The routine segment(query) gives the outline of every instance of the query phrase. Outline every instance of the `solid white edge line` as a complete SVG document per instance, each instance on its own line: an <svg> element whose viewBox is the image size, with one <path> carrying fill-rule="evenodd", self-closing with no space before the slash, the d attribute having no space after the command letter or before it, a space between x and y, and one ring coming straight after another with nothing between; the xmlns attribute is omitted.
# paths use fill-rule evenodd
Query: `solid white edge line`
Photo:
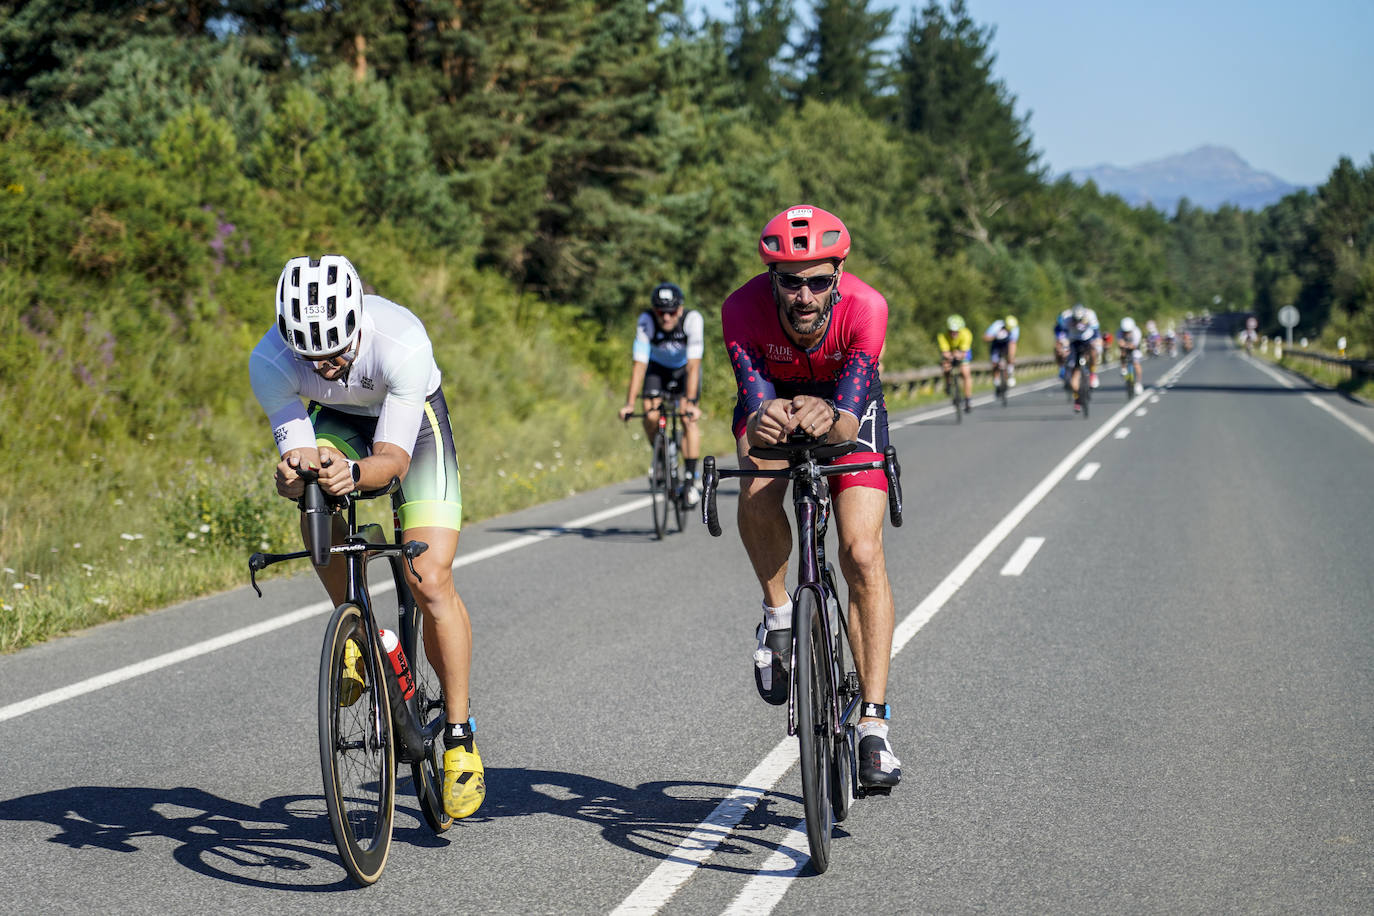
<svg viewBox="0 0 1374 916"><path fill-rule="evenodd" d="M1351 419L1319 398L1313 393L1306 393L1305 399L1328 413L1369 442L1374 443L1374 432ZM1246 357L1249 362L1285 387L1291 389L1298 389L1297 384L1283 375L1277 370L1254 357Z"/></svg>
<svg viewBox="0 0 1374 916"><path fill-rule="evenodd" d="M895 629L890 657L894 658L1028 514L1088 451L1105 437L1147 395L1143 393L1130 401L1056 466L974 549ZM644 916L658 912L712 854L726 835L709 832L710 842L694 830L613 912L622 916ZM802 869L798 868L785 875L776 871L755 873L731 904L732 910L764 916L772 911ZM787 745L793 749L788 761L796 759L795 742L788 738L770 753L770 760ZM1192 361L1186 358L1171 371L1172 376L1180 372ZM785 767L762 789L767 792L785 772ZM759 767L744 782L752 786Z"/></svg>
<svg viewBox="0 0 1374 916"><path fill-rule="evenodd" d="M188 660L300 622L333 610L333 604L324 600L280 616L92 677L87 679L0 707L0 723ZM453 564L454 569L544 541L550 538L649 505L652 497L643 497L578 518L538 534L524 536L459 557ZM387 579L370 589L373 596L395 589L394 580Z"/></svg>
<svg viewBox="0 0 1374 916"><path fill-rule="evenodd" d="M892 657L896 656L906 644L944 604L1029 513L1070 470L1151 392L1147 389L1123 407L1067 456L1012 510L899 626L894 634ZM735 898L727 912L766 916L771 913L802 869L798 868L756 873ZM1201 354L1201 349L1196 349L1168 372L1164 379L1176 378ZM786 848L799 845L791 832L764 865L773 868ZM635 912L648 913L657 911L645 910Z"/></svg>
<svg viewBox="0 0 1374 916"><path fill-rule="evenodd" d="M1005 576L1020 576L1025 570L1045 541L1045 537L1027 537L1013 554L1001 570L1000 575Z"/></svg>

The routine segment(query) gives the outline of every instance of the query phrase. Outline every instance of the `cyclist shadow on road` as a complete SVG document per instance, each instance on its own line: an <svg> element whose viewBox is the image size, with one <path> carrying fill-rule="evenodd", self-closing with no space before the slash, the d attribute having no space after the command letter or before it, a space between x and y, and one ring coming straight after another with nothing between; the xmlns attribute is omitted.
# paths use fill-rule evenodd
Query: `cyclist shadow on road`
<svg viewBox="0 0 1374 916"><path fill-rule="evenodd" d="M318 795L285 795L267 799L257 806L226 799L193 787L160 788L77 786L0 801L0 821L48 823L58 829L47 841L73 849L159 856L169 840L175 845L171 856L184 867L204 875L246 886L312 892L352 891L357 889L338 862L323 798ZM409 780L397 782L396 840L414 845L444 845L447 841L435 836L424 824L417 806L404 804L403 791L409 791Z"/></svg>
<svg viewBox="0 0 1374 916"><path fill-rule="evenodd" d="M800 818L801 798L770 791L763 794L752 812L733 811L729 822L744 814L736 826L704 824L736 787L722 783L662 780L630 787L582 774L520 768L487 768L486 773L488 792L486 803L471 821L551 814L586 822L597 827L605 841L655 859L694 865L697 860L677 853L686 841L685 853L698 853L706 844L716 844L711 860L701 867L720 871L750 874L759 873L759 858L778 850L777 839L795 826ZM807 851L791 850L794 862L783 869L789 873L809 860Z"/></svg>

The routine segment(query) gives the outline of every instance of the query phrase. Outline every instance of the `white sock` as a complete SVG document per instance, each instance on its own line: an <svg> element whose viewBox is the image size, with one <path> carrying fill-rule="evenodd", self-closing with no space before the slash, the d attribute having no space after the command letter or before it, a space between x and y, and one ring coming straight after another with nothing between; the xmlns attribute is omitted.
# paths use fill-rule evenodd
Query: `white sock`
<svg viewBox="0 0 1374 916"><path fill-rule="evenodd" d="M765 626L767 630L787 629L791 627L792 620L793 602L789 599L784 606L776 608L769 606L764 602L762 606L765 613Z"/></svg>

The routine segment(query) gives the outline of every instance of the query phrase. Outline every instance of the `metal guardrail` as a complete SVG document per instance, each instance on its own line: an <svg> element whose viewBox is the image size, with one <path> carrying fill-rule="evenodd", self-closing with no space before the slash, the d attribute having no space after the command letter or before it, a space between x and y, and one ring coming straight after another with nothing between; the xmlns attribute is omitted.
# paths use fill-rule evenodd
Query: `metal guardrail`
<svg viewBox="0 0 1374 916"><path fill-rule="evenodd" d="M927 386L932 390L936 390L943 382L943 371L939 365L903 370L883 376L884 389L890 392L900 389L906 395L924 392ZM1052 368L1058 364L1053 356L1040 356L1022 357L1018 356L1015 362L1016 369L1034 370L1047 367ZM991 375L993 364L989 361L970 361L969 366L974 377L979 378Z"/></svg>
<svg viewBox="0 0 1374 916"><path fill-rule="evenodd" d="M1363 381L1374 379L1374 359L1352 359L1332 356L1295 347L1284 347L1281 359L1305 360L1314 363L1319 363L1335 370L1343 378Z"/></svg>

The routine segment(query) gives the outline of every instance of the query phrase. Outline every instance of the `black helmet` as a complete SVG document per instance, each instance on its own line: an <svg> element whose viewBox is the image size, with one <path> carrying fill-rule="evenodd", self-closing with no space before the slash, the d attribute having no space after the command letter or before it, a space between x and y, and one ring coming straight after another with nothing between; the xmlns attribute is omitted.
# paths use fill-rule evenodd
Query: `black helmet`
<svg viewBox="0 0 1374 916"><path fill-rule="evenodd" d="M683 304L683 293L677 285L669 282L664 282L657 286L651 294L651 308L662 311L674 311Z"/></svg>

